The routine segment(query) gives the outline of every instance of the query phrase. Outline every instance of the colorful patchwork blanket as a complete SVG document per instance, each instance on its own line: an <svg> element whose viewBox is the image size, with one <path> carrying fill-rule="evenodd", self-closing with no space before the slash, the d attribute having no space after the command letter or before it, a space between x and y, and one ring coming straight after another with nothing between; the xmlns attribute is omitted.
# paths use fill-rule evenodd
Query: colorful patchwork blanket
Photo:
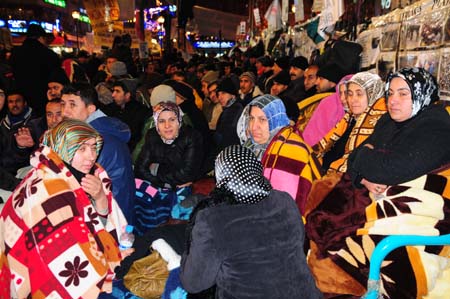
<svg viewBox="0 0 450 299"><path fill-rule="evenodd" d="M335 184L322 185L323 199L316 198L316 207L307 216L307 233L311 241L311 251L308 261L318 286L324 293L360 295L365 294L371 256L376 245L387 235L421 235L436 236L450 233L450 165L439 170L406 183L389 187L382 198L375 199L366 189L353 189L349 176L345 175ZM447 298L450 293L450 246L407 246L395 250L386 257L381 267L381 292L384 298Z"/></svg>
<svg viewBox="0 0 450 299"><path fill-rule="evenodd" d="M105 171L97 165L99 175L109 202L109 213L104 225L87 195L61 159L47 147L42 147L35 152L31 159L32 169L9 198L0 216L0 298L97 298L100 292L105 291L110 292L112 287L113 270L121 262L121 255L117 243L118 232L126 225L126 221L110 190L111 182Z"/></svg>
<svg viewBox="0 0 450 299"><path fill-rule="evenodd" d="M295 132L295 128L289 126L280 130L276 136L272 140L265 152L261 161L264 168L263 172L265 177L270 181L274 189L289 193L296 202L303 216L307 196L311 187L312 181L321 177L320 168L320 164L312 154L312 150L304 141L302 137Z"/></svg>

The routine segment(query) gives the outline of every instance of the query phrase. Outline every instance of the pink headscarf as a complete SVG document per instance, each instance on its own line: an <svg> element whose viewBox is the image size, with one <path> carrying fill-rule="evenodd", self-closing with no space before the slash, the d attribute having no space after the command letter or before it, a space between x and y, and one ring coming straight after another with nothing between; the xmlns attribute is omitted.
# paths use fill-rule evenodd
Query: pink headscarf
<svg viewBox="0 0 450 299"><path fill-rule="evenodd" d="M345 113L345 112L339 97L339 86L345 83L352 78L353 74L351 74L343 77L336 86L336 92L320 101L319 105L318 105L303 132L303 137L306 143L313 147L316 144L341 120Z"/></svg>

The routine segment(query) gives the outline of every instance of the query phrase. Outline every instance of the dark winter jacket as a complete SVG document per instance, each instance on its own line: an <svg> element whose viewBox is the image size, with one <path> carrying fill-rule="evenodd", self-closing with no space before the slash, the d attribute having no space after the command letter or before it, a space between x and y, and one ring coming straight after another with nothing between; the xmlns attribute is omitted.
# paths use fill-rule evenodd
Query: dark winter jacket
<svg viewBox="0 0 450 299"><path fill-rule="evenodd" d="M240 143L236 128L237 128L237 123L241 115L243 110L243 106L240 102L236 101L232 105L228 107L224 107L222 113L219 118L217 123L216 130L214 134L214 140L217 147L216 154L222 150L226 147L230 145L238 144Z"/></svg>
<svg viewBox="0 0 450 299"><path fill-rule="evenodd" d="M29 106L31 106L37 116L41 116L45 114L45 106L47 102L47 85L49 77L55 68L61 67L61 63L57 54L39 42L39 40L27 38L20 47L13 50L10 60L11 65L13 69L16 85L16 87L23 92Z"/></svg>
<svg viewBox="0 0 450 299"><path fill-rule="evenodd" d="M203 143L202 136L196 130L186 126L181 126L178 137L170 144L164 143L155 128L150 129L147 133L145 139L145 143L135 163L135 176L148 181L156 187L167 187L174 188L179 185L194 181L198 177L203 159ZM150 165L155 163L158 165L156 170L152 172L150 169Z"/></svg>
<svg viewBox="0 0 450 299"><path fill-rule="evenodd" d="M191 235L191 241L189 251L182 256L180 278L183 286L189 293L197 293L217 284L216 298L223 299L231 298L248 299L273 298L284 299L301 298L323 298L316 286L307 264L303 250L304 234L304 227L297 207L294 200L285 192L272 190L268 197L255 204L249 204L219 205L201 210L197 213Z"/></svg>
<svg viewBox="0 0 450 299"><path fill-rule="evenodd" d="M29 165L29 157L34 148L19 148L16 142L15 135L20 127L29 127L29 123L33 116L33 109L28 109L27 111L12 123L10 114L7 114L0 124L0 166L6 171L15 176L18 169Z"/></svg>
<svg viewBox="0 0 450 299"><path fill-rule="evenodd" d="M377 123L371 136L350 155L348 163L349 168L348 172L351 176L354 184L359 187L362 178L377 184L395 185L409 181L440 167L450 162L450 118L447 111L442 107L435 104L418 113L415 117L401 123L395 122L388 113L384 114ZM372 144L374 149L367 148L365 144Z"/></svg>
<svg viewBox="0 0 450 299"><path fill-rule="evenodd" d="M112 182L112 191L114 196L124 215L129 223L133 223L133 213L134 205L135 185L130 152L127 145L131 135L130 130L126 124L115 118L107 117L102 111L98 110L89 116L87 122L99 132L103 139L103 146L97 161L106 171Z"/></svg>
<svg viewBox="0 0 450 299"><path fill-rule="evenodd" d="M105 113L109 116L114 117L119 119L123 122L128 125L131 131L131 137L128 143L130 151L131 152L133 151L136 145L142 137L142 130L147 120L151 115L151 111L146 107L142 104L134 100L129 101L131 102L126 103L124 109L122 109L118 106L114 102L105 107Z"/></svg>

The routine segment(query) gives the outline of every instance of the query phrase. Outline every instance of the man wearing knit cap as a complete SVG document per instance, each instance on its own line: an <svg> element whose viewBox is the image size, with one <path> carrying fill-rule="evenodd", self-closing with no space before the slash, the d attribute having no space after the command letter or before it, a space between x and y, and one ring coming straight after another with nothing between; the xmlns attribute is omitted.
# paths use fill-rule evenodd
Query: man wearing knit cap
<svg viewBox="0 0 450 299"><path fill-rule="evenodd" d="M289 73L289 58L286 56L282 56L284 57L280 57L274 61L274 64L272 69L273 71L273 75L269 77L266 81L265 86L265 93L271 93L271 89L273 84L273 80L274 76L275 76L283 70L284 70Z"/></svg>
<svg viewBox="0 0 450 299"><path fill-rule="evenodd" d="M261 91L265 91L265 84L267 79L273 75L273 69L272 71L273 63L273 62L269 56L262 56L257 59L257 60L255 64L257 71L257 78L256 85L259 87Z"/></svg>
<svg viewBox="0 0 450 299"><path fill-rule="evenodd" d="M259 88L259 87L255 85L256 83L256 77L254 73L250 72L245 72L241 74L240 78L240 82L239 97L241 101L241 102L244 107L254 99L254 98L263 94Z"/></svg>
<svg viewBox="0 0 450 299"><path fill-rule="evenodd" d="M283 70L273 77L273 83L270 94L274 96L278 96L282 100L284 104L286 109L286 113L289 118L290 119L295 122L299 115L299 111L295 99L290 96L289 89L289 85L291 81L289 74L287 70Z"/></svg>
<svg viewBox="0 0 450 299"><path fill-rule="evenodd" d="M289 87L291 96L298 102L304 99L306 95L304 83L304 73L308 66L308 62L306 58L302 56L297 56L292 59L290 63L290 67L289 72L291 78L291 82Z"/></svg>
<svg viewBox="0 0 450 299"><path fill-rule="evenodd" d="M70 83L69 79L66 74L62 68L55 68L51 74L50 75L47 86L48 86L47 97L49 101L59 98L61 98L61 92L64 86Z"/></svg>
<svg viewBox="0 0 450 299"><path fill-rule="evenodd" d="M214 134L214 140L216 144L216 154L222 150L227 146L240 143L236 128L237 128L237 123L241 114L242 114L243 108L242 104L237 99L238 92L233 82L230 78L224 78L218 85L216 90L219 102L223 109L223 111L217 123L216 130Z"/></svg>
<svg viewBox="0 0 450 299"><path fill-rule="evenodd" d="M332 64L327 64L320 68L317 74L318 79L316 82L317 93L334 92L336 84L340 81L341 78L345 75L339 66L334 63L330 63Z"/></svg>

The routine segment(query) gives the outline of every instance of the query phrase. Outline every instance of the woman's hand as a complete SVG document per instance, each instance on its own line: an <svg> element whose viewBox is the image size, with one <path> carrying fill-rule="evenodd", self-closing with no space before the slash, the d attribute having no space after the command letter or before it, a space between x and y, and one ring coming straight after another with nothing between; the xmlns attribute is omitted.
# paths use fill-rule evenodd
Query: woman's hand
<svg viewBox="0 0 450 299"><path fill-rule="evenodd" d="M365 186L368 190L370 192L376 195L378 195L384 193L388 186L386 185L373 183L363 178L361 181L361 184Z"/></svg>
<svg viewBox="0 0 450 299"><path fill-rule="evenodd" d="M103 192L103 187L101 181L98 176L98 174L96 171L95 175L87 174L86 175L86 176L81 179L81 186L85 192L91 196L94 200L97 211L101 211L106 209L108 208L108 204L106 195L104 191Z"/></svg>
<svg viewBox="0 0 450 299"><path fill-rule="evenodd" d="M366 143L368 144L364 144L364 146L370 149L374 149L374 146L372 144Z"/></svg>

